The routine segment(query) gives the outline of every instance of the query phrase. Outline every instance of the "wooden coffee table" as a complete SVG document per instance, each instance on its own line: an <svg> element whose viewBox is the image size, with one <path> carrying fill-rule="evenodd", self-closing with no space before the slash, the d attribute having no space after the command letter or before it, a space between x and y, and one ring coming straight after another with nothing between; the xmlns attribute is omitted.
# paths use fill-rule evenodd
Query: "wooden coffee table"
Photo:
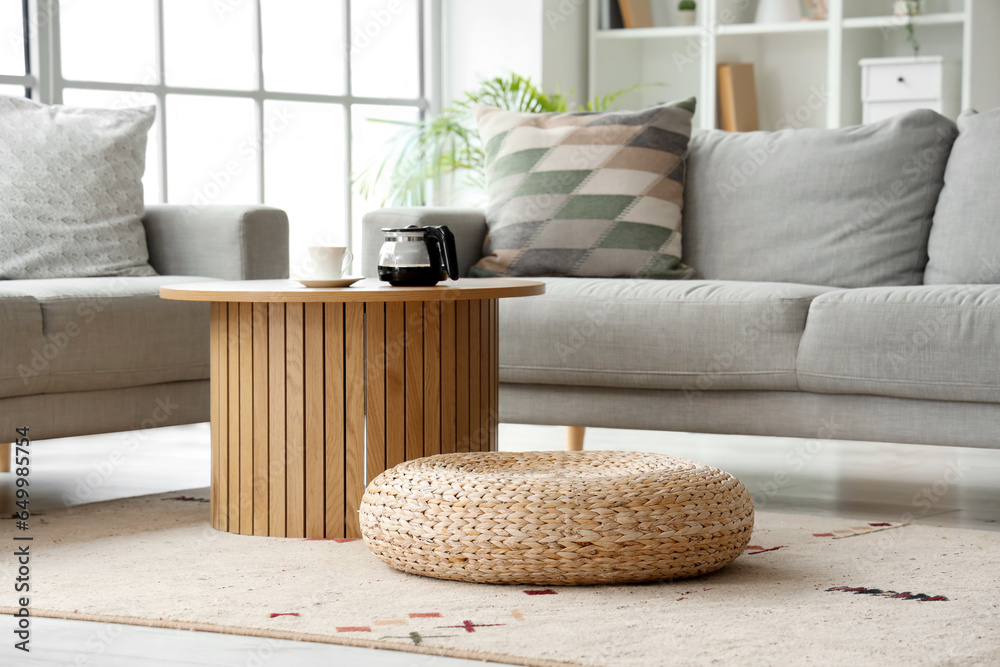
<svg viewBox="0 0 1000 667"><path fill-rule="evenodd" d="M543 294L544 282L502 279L464 279L431 287L394 287L371 278L346 288L315 289L290 280L191 283L160 288L161 298L211 302L211 429L212 451L211 522L216 529L242 534L321 538L361 537L357 512L366 483L383 471L407 460L440 453L496 450L498 391L498 298Z"/></svg>

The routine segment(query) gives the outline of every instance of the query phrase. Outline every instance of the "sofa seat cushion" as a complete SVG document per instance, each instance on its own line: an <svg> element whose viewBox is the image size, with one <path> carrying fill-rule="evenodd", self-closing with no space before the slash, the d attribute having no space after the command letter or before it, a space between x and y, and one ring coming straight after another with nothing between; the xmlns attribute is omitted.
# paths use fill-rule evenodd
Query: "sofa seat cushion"
<svg viewBox="0 0 1000 667"><path fill-rule="evenodd" d="M0 398L40 393L46 384L48 373L44 370L39 373L31 373L28 365L33 355L41 355L47 341L43 335L42 315L40 306L35 299L17 288L18 282L2 281L0 285L0 321L3 327L0 349Z"/></svg>
<svg viewBox="0 0 1000 667"><path fill-rule="evenodd" d="M11 284L20 292L33 297L39 308L41 329L34 340L36 347L16 361L19 374L44 381L43 386L32 393L49 393L110 389L209 378L209 329L210 309L208 303L168 301L159 298L159 288L164 285L207 280L198 277L154 276L150 277L130 277L20 280ZM9 363L5 346L4 363Z"/></svg>
<svg viewBox="0 0 1000 667"><path fill-rule="evenodd" d="M744 389L783 390L796 388L795 360L810 301L831 288L782 283L754 283L711 281L671 281L616 279L549 278L545 295L521 299L503 299L500 304L500 381L505 382L686 390L693 391Z"/></svg>
<svg viewBox="0 0 1000 667"><path fill-rule="evenodd" d="M811 305L799 355L800 388L806 391L830 393L869 394L906 398L965 401L1000 402L1000 287L983 285L952 285L862 289L827 293L816 298Z"/></svg>

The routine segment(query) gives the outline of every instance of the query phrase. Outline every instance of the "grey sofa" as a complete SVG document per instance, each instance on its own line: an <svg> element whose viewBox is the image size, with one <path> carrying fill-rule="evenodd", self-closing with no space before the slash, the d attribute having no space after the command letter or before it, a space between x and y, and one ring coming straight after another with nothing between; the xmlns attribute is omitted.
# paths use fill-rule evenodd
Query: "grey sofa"
<svg viewBox="0 0 1000 667"><path fill-rule="evenodd" d="M147 207L143 221L151 263L159 276L0 281L0 326L4 335L0 355L0 443L17 439L15 429L26 425L32 438L39 439L133 430L209 420L209 304L160 300L160 286L212 279L259 279L288 277L288 220L283 210L261 206L197 206L161 205Z"/></svg>
<svg viewBox="0 0 1000 667"><path fill-rule="evenodd" d="M873 125L839 130L790 130L774 133L730 134L714 131L694 135L690 146L683 218L683 258L701 277L690 281L594 278L548 278L545 296L502 301L500 319L500 420L506 422L988 447L1000 447L1000 167L1000 114L964 115L958 127L927 110ZM364 220L363 272L374 276L381 226L447 224L457 236L462 274L480 257L487 230L484 211L436 208L394 208L370 213Z"/></svg>

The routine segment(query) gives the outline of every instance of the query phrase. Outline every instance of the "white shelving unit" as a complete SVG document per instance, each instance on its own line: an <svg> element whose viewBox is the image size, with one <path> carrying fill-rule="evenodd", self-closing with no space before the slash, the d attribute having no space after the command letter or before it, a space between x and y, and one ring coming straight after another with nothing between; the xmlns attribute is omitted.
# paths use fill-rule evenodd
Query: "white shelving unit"
<svg viewBox="0 0 1000 667"><path fill-rule="evenodd" d="M765 24L753 23L756 3L743 0L698 0L699 24L693 27L670 27L676 0L652 0L656 18L664 27L598 30L599 0L590 0L589 94L594 97L638 83L651 84L629 94L622 102L622 107L639 108L660 102L696 96L699 103L696 127L717 127L716 64L724 62L754 62L761 128L804 127L839 127L862 123L861 59L912 56L914 52L906 39L905 18L892 16L892 0L827 0L828 20ZM1000 106L1000 0L924 0L924 13L913 20L921 55L938 55L961 64L961 108L989 109Z"/></svg>

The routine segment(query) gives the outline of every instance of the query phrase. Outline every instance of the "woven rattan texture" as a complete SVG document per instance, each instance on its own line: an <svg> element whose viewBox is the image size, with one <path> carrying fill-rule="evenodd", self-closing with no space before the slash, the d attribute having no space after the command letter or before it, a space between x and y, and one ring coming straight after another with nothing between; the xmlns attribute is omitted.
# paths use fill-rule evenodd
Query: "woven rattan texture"
<svg viewBox="0 0 1000 667"><path fill-rule="evenodd" d="M691 577L714 571L735 559L748 543L753 527L753 502L743 483L727 473L697 462L650 453L601 451L494 452L439 455L408 461L381 474L368 485L360 509L361 530L366 544L377 557L396 569L434 577L475 582L563 585L636 582Z"/></svg>

